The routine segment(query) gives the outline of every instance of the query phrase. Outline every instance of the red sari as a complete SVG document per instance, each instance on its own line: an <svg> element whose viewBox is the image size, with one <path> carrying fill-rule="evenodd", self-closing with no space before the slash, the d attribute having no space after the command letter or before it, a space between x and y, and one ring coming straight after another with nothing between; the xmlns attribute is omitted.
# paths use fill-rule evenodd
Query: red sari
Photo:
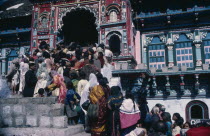
<svg viewBox="0 0 210 136"><path fill-rule="evenodd" d="M98 103L99 105L98 118L96 122L90 121L91 131L91 136L104 136L106 131L107 112L108 108L107 106L107 102L106 95L102 86L100 85L96 85L98 86L94 86L90 92L90 101L93 105L94 104Z"/></svg>

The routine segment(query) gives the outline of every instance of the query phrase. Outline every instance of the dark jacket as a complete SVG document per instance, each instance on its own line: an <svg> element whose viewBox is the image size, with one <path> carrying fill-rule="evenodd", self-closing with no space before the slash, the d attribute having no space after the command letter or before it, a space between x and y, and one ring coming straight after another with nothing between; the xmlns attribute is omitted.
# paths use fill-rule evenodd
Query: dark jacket
<svg viewBox="0 0 210 136"><path fill-rule="evenodd" d="M35 87L37 82L37 78L34 71L32 70L28 70L25 75L25 87L23 91L23 96L26 97L33 97Z"/></svg>

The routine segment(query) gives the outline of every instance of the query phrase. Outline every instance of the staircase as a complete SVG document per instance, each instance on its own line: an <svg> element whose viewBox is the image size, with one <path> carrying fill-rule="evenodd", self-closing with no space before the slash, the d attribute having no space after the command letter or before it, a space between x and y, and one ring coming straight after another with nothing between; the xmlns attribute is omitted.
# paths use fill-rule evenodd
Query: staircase
<svg viewBox="0 0 210 136"><path fill-rule="evenodd" d="M16 136L73 136L78 135L85 136L83 125L68 126L67 122L68 120L66 116L64 114L64 105L59 103L57 103L57 101L55 97L45 97L43 98L14 98L0 99L0 135L7 136L15 135Z"/></svg>

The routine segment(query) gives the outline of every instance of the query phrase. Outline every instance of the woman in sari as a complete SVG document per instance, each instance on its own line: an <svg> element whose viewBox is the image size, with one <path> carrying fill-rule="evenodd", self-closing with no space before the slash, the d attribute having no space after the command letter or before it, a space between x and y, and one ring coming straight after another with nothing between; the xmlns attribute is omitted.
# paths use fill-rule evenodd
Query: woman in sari
<svg viewBox="0 0 210 136"><path fill-rule="evenodd" d="M95 74L91 73L89 77L89 81L85 86L83 92L82 91L81 96L80 105L85 115L85 130L86 132L90 132L90 127L88 121L87 112L86 110L82 108L82 104L89 100L89 95L90 91L94 86L98 85L98 82L96 77Z"/></svg>
<svg viewBox="0 0 210 136"><path fill-rule="evenodd" d="M61 75L57 74L58 75L54 75L53 78L53 82L52 84L48 86L48 89L52 91L52 95L54 96L58 96L58 101L59 103L63 103L64 104L66 96L67 89L65 83L64 84L64 79Z"/></svg>
<svg viewBox="0 0 210 136"><path fill-rule="evenodd" d="M105 136L106 134L106 127L107 111L108 111L107 108L107 102L106 95L104 91L104 89L102 85L97 85L95 86L91 89L89 97L91 105L92 104L98 104L98 116L96 120L91 120L90 124L91 130L91 136Z"/></svg>

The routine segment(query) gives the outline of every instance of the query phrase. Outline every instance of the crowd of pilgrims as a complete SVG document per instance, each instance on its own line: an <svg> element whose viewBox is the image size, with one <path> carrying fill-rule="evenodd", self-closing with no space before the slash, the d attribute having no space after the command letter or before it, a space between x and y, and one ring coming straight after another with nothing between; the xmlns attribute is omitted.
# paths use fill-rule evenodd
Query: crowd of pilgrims
<svg viewBox="0 0 210 136"><path fill-rule="evenodd" d="M157 103L150 111L147 105L146 97L142 96L136 101L134 101L134 97L130 91L123 95L120 83L112 86L110 83L112 76L111 70L113 69L113 64L112 60L113 54L108 47L103 44L89 46L89 48L83 48L74 42L68 45L61 43L54 49L50 49L48 44L42 42L39 47L39 49L36 49L31 56L27 54L13 62L15 66L7 76L7 80L10 84L13 94L21 95L24 97L49 97L53 96L58 98L58 103L63 103L65 106L65 113L67 116L69 125L79 124L84 124L85 131L91 133L92 136L158 136L162 135L171 136L185 135L192 126L187 121L185 124L183 119L179 113L174 113L172 119L169 112L165 112L165 106ZM174 123L170 120L173 119Z"/></svg>

